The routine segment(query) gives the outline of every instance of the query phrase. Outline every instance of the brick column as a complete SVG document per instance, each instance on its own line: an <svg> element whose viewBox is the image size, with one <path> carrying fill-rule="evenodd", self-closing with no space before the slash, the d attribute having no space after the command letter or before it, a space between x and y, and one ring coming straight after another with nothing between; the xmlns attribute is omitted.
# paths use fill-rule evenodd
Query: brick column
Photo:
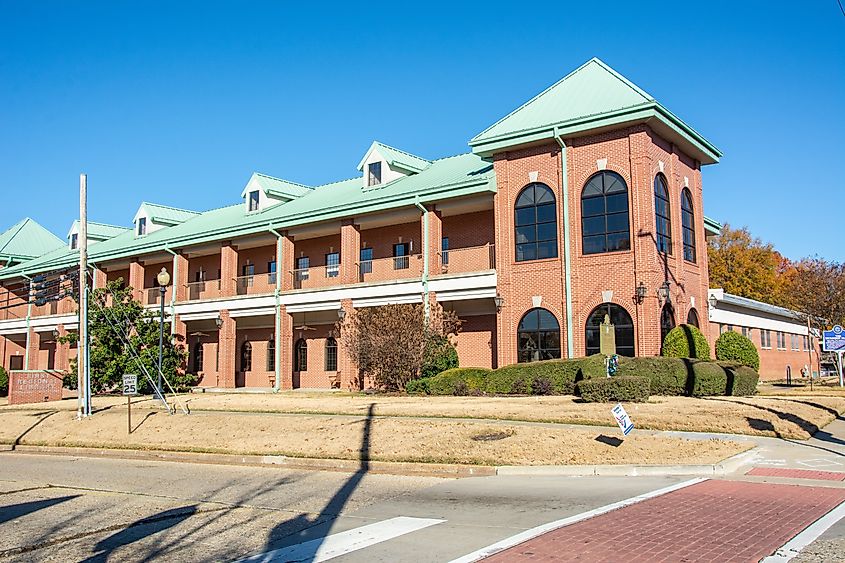
<svg viewBox="0 0 845 563"><path fill-rule="evenodd" d="M293 289L293 277L292 272L294 269L295 259L294 254L295 250L293 237L285 233L281 242L281 256L277 258L277 275L281 277L281 291L288 291Z"/></svg>
<svg viewBox="0 0 845 563"><path fill-rule="evenodd" d="M174 343L181 345L183 348L187 346L187 334L186 323L182 321L179 314L173 315L172 322L171 335L174 336L178 335L183 338L180 340L174 339Z"/></svg>
<svg viewBox="0 0 845 563"><path fill-rule="evenodd" d="M359 281L358 263L360 255L361 242L360 239L360 228L351 218L343 221L341 228L341 261L340 282L343 284L355 283Z"/></svg>
<svg viewBox="0 0 845 563"><path fill-rule="evenodd" d="M426 208L430 211L421 217L421 223L424 235L424 224L427 217L429 226L429 271L430 275L437 275L443 272L441 256L440 255L442 245L442 214L432 205Z"/></svg>
<svg viewBox="0 0 845 563"><path fill-rule="evenodd" d="M129 266L129 279L128 284L132 289L132 293L133 299L143 303L143 293L145 274L145 269L144 264L136 260L131 262Z"/></svg>
<svg viewBox="0 0 845 563"><path fill-rule="evenodd" d="M93 271L93 289L102 289L106 287L107 283L107 274L102 270L96 267Z"/></svg>
<svg viewBox="0 0 845 563"><path fill-rule="evenodd" d="M40 347L40 335L34 328L30 328L28 333L27 342L27 355L25 358L24 370L33 370L42 369L38 364L38 359Z"/></svg>
<svg viewBox="0 0 845 563"><path fill-rule="evenodd" d="M287 312L285 305L280 305L278 318L279 328L279 345L276 353L278 356L281 384L280 388L286 390L292 389L293 383L292 379L293 361L293 316Z"/></svg>
<svg viewBox="0 0 845 563"><path fill-rule="evenodd" d="M55 357L55 369L61 371L69 371L69 343L61 343L57 341L55 345L56 346ZM67 331L63 325L59 324L57 327L59 338L63 337L67 335Z"/></svg>
<svg viewBox="0 0 845 563"><path fill-rule="evenodd" d="M218 375L218 379L217 386L227 388L235 388L236 354L236 320L230 317L228 310L220 310L220 317L223 322L218 334L218 352L219 356Z"/></svg>
<svg viewBox="0 0 845 563"><path fill-rule="evenodd" d="M173 257L173 268L174 278L172 283L176 302L182 302L187 300L188 285L189 279L189 263L187 257L181 254L179 254Z"/></svg>
<svg viewBox="0 0 845 563"><path fill-rule="evenodd" d="M338 375L340 379L340 384L342 389L353 390L360 390L360 385L358 378L358 369L356 364L348 353L346 342L341 333L338 339ZM351 299L342 299L340 303L342 311L345 311L347 316L352 316L355 312Z"/></svg>
<svg viewBox="0 0 845 563"><path fill-rule="evenodd" d="M224 243L221 248L221 296L226 297L235 296L237 292L236 285L236 279L238 275L237 269L238 265L238 254L237 247L229 243Z"/></svg>

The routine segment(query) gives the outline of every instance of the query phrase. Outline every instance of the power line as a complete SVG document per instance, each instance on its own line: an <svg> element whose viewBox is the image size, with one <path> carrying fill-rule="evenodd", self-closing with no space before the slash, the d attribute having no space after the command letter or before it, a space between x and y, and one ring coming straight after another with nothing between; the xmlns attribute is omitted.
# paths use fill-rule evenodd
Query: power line
<svg viewBox="0 0 845 563"><path fill-rule="evenodd" d="M837 0L838 4L843 15L844 17L845 15L845 8L844 8L842 3L841 0Z"/></svg>

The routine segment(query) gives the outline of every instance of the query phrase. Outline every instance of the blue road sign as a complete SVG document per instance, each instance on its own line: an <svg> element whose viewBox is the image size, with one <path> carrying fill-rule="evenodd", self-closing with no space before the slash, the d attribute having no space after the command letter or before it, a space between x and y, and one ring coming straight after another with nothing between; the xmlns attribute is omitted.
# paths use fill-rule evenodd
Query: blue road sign
<svg viewBox="0 0 845 563"><path fill-rule="evenodd" d="M840 325L836 325L830 330L823 331L823 350L825 351L834 352L845 351L845 332Z"/></svg>

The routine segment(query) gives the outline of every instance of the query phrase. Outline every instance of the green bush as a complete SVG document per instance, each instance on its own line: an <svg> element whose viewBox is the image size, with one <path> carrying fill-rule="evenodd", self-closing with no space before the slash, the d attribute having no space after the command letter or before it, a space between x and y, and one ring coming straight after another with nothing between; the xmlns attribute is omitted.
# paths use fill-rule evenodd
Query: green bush
<svg viewBox="0 0 845 563"><path fill-rule="evenodd" d="M493 370L482 368L453 368L437 375L423 380L413 380L416 381L427 381L427 392L432 395L458 395L479 394L485 390L486 382Z"/></svg>
<svg viewBox="0 0 845 563"><path fill-rule="evenodd" d="M458 355L456 349L446 337L438 336L427 339L423 355L423 360L420 372L422 378L432 377L446 370L459 367Z"/></svg>
<svg viewBox="0 0 845 563"><path fill-rule="evenodd" d="M758 371L760 363L758 352L753 342L745 336L739 333L732 331L727 331L720 335L715 344L716 358L722 361L733 361Z"/></svg>
<svg viewBox="0 0 845 563"><path fill-rule="evenodd" d="M687 362L680 358L666 357L639 357L637 358L625 358L620 360L617 376L626 376L647 377L650 381L650 394L655 395L674 396L687 394L687 381L689 373Z"/></svg>
<svg viewBox="0 0 845 563"><path fill-rule="evenodd" d="M692 364L693 379L692 383L689 387L691 395L695 397L712 396L719 396L727 394L728 375L724 367L715 362L703 361L694 361Z"/></svg>
<svg viewBox="0 0 845 563"><path fill-rule="evenodd" d="M9 380L8 375L4 368L0 365L0 396L6 396L8 393Z"/></svg>
<svg viewBox="0 0 845 563"><path fill-rule="evenodd" d="M590 402L617 402L621 401L644 402L649 399L649 379L645 377L615 376L610 378L597 378L581 380L577 385L578 390L583 400Z"/></svg>
<svg viewBox="0 0 845 563"><path fill-rule="evenodd" d="M574 360L571 360L577 364L576 382L587 379L600 378L606 378L607 374L607 369L605 363L606 357L600 353L594 355Z"/></svg>
<svg viewBox="0 0 845 563"><path fill-rule="evenodd" d="M661 354L665 357L690 358L708 360L710 359L710 352L709 345L706 339L699 329L692 325L686 324L682 324L669 331L664 340Z"/></svg>
<svg viewBox="0 0 845 563"><path fill-rule="evenodd" d="M488 384L488 393L507 394L514 393L513 386L515 381L520 393L545 394L573 394L575 382L580 368L579 360L547 360L535 362L510 365L497 369ZM523 382L527 383L527 390L523 386Z"/></svg>
<svg viewBox="0 0 845 563"><path fill-rule="evenodd" d="M726 394L733 396L750 396L756 394L756 390L759 379L759 373L750 367L734 362L718 362L725 370L727 374L727 387Z"/></svg>
<svg viewBox="0 0 845 563"><path fill-rule="evenodd" d="M429 384L430 378L420 378L408 381L406 385L406 392L409 394L429 394Z"/></svg>

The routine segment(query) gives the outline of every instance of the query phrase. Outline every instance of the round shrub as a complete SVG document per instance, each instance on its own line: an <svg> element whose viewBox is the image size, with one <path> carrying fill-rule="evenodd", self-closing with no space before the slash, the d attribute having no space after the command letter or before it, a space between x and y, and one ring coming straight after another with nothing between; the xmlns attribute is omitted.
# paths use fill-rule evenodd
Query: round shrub
<svg viewBox="0 0 845 563"><path fill-rule="evenodd" d="M650 381L650 391L652 395L679 396L687 394L687 382L690 371L687 360L671 357L638 357L636 358L623 358L620 362L617 376L634 376L647 377Z"/></svg>
<svg viewBox="0 0 845 563"><path fill-rule="evenodd" d="M0 396L6 396L8 393L8 388L9 382L8 375L4 368L0 365Z"/></svg>
<svg viewBox="0 0 845 563"><path fill-rule="evenodd" d="M424 391L432 395L454 395L458 394L465 395L480 394L485 390L486 380L493 371L485 368L452 368L432 377L414 381L427 381L427 387ZM413 392L420 392L416 385L426 386L426 384L415 384Z"/></svg>
<svg viewBox="0 0 845 563"><path fill-rule="evenodd" d="M758 371L760 363L759 355L755 345L750 339L739 333L732 331L727 331L720 335L715 344L716 358L721 361L732 361L751 368Z"/></svg>
<svg viewBox="0 0 845 563"><path fill-rule="evenodd" d="M661 355L666 357L685 358L690 358L708 360L710 359L710 352L709 345L706 339L699 329L692 325L686 324L682 324L670 330L663 342L662 351Z"/></svg>
<svg viewBox="0 0 845 563"><path fill-rule="evenodd" d="M691 395L695 397L712 396L723 396L727 394L728 380L728 374L725 368L715 362L705 361L692 361L693 381L691 387Z"/></svg>
<svg viewBox="0 0 845 563"><path fill-rule="evenodd" d="M759 376L758 372L750 367L742 365L736 362L720 362L717 363L724 368L727 374L727 387L726 394L730 396L750 396L756 394L759 380Z"/></svg>

